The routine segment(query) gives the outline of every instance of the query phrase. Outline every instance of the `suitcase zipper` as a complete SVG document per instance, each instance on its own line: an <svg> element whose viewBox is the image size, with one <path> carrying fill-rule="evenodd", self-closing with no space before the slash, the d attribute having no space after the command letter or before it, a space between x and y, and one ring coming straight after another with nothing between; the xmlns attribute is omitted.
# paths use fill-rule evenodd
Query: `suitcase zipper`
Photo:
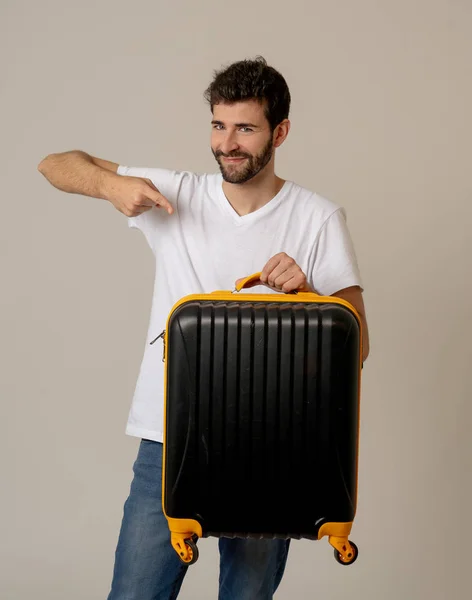
<svg viewBox="0 0 472 600"><path fill-rule="evenodd" d="M163 340L163 353L162 362L165 362L165 353L166 349L165 338L165 330L163 330L154 340L150 342L150 345L154 344L158 339L162 338Z"/></svg>

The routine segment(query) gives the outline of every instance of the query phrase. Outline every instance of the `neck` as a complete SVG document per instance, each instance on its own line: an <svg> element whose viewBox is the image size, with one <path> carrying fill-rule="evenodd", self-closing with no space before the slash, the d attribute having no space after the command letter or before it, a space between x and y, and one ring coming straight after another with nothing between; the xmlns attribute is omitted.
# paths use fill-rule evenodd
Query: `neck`
<svg viewBox="0 0 472 600"><path fill-rule="evenodd" d="M267 167L272 166L272 169L264 169L250 180L242 184L234 184L223 181L223 191L227 199L239 216L244 216L259 209L273 199L283 187L285 180L275 175L273 167L270 163Z"/></svg>

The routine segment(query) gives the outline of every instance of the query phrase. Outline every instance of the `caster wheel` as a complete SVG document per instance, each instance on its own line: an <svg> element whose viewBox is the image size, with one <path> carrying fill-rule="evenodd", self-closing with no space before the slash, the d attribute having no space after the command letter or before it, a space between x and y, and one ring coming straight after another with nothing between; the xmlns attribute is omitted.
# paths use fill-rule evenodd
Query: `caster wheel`
<svg viewBox="0 0 472 600"><path fill-rule="evenodd" d="M192 538L186 539L185 542L188 552L186 557L179 555L180 561L186 565L192 565L198 560L199 554L196 542L198 539L198 535L193 535Z"/></svg>
<svg viewBox="0 0 472 600"><path fill-rule="evenodd" d="M347 558L345 558L340 554L338 550L334 549L334 556L337 562L342 565L347 566L345 565L350 565L354 563L358 557L358 549L356 545L351 541L349 541L350 544L353 550L353 555Z"/></svg>

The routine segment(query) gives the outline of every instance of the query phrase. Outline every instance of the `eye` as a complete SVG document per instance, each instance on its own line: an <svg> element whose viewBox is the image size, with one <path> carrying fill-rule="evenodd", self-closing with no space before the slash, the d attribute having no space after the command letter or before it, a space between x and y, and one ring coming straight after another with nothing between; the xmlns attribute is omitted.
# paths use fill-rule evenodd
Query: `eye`
<svg viewBox="0 0 472 600"><path fill-rule="evenodd" d="M241 127L240 130L241 131L244 133L248 132L252 132L254 130L248 127Z"/></svg>
<svg viewBox="0 0 472 600"><path fill-rule="evenodd" d="M223 125L221 124L214 124L213 127L213 129L217 130L221 130L223 129Z"/></svg>

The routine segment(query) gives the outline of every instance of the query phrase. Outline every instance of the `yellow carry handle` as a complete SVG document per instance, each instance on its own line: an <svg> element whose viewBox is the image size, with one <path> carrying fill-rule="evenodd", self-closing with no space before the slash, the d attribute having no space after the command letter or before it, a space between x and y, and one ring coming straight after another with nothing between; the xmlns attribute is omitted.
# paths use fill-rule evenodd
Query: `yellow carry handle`
<svg viewBox="0 0 472 600"><path fill-rule="evenodd" d="M235 291L241 291L248 284L259 279L261 274L261 272L256 272L249 276L248 276L240 281L239 284L235 287Z"/></svg>

